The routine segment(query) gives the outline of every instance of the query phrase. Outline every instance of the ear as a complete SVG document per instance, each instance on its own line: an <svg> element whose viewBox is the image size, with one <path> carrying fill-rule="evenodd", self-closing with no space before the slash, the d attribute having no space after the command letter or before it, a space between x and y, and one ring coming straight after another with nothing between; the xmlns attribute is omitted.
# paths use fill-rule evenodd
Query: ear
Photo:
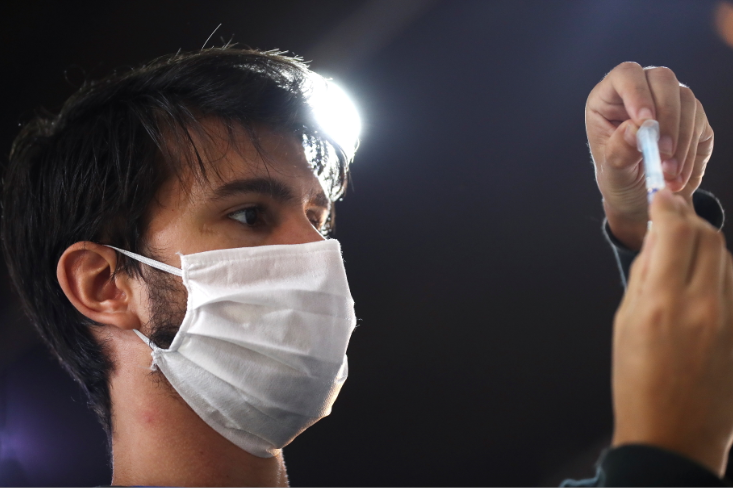
<svg viewBox="0 0 733 489"><path fill-rule="evenodd" d="M117 261L116 252L111 248L91 242L77 242L65 250L59 260L57 268L57 276L60 286L69 300L80 313L96 322L126 330L140 328L141 322L135 307L140 288L136 285L136 281L126 274L114 275Z"/></svg>

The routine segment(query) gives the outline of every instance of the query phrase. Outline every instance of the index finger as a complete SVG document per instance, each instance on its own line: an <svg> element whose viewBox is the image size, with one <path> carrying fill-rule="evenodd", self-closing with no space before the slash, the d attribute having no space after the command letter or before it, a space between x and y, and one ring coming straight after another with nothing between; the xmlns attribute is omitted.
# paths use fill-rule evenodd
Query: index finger
<svg viewBox="0 0 733 489"><path fill-rule="evenodd" d="M694 252L697 246L698 230L695 222L697 218L680 197L674 196L669 188L665 188L656 193L650 208L650 216L652 220L652 228L650 232L654 235L654 247L646 252L650 253L647 275L647 283L666 289L679 289L685 287L694 261Z"/></svg>
<svg viewBox="0 0 733 489"><path fill-rule="evenodd" d="M640 125L645 120L655 118L655 108L654 99L651 92L644 69L638 63L630 62L625 62L613 69L597 87L598 101L611 105L621 106L627 118L632 119L636 125ZM591 107L597 110L601 107Z"/></svg>

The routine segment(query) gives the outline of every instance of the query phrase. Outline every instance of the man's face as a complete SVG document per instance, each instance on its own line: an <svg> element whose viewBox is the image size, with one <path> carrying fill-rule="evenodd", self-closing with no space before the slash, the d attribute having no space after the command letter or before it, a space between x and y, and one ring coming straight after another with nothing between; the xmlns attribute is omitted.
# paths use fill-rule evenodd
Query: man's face
<svg viewBox="0 0 733 489"><path fill-rule="evenodd" d="M205 127L212 137L204 141L194 135L194 140L207 168L208 179L197 179L185 174L182 179L172 178L162 186L153 205L145 241L151 251L175 267L181 265L174 253L188 254L210 250L280 244L295 244L323 240L319 230L328 217L331 204L306 160L302 144L296 136L272 132L264 129L258 131L262 152L257 151L243 130L235 132L238 141L233 145L222 125L209 121Z"/></svg>
<svg viewBox="0 0 733 489"><path fill-rule="evenodd" d="M319 231L328 218L331 204L306 160L302 143L296 136L262 130L258 132L262 151L258 152L242 129L234 133L238 142L233 144L221 123L207 122L204 127L212 137L201 139L194 136L194 141L207 169L207 179L184 174L181 178L172 178L162 186L151 208L149 225L144 239L149 256L179 268L180 260L175 253L189 254L211 250L265 245L306 243L324 239ZM178 278L145 268L144 273L149 299L148 307L140 307L141 319L152 328L151 340L163 348L169 345L185 314L185 292Z"/></svg>

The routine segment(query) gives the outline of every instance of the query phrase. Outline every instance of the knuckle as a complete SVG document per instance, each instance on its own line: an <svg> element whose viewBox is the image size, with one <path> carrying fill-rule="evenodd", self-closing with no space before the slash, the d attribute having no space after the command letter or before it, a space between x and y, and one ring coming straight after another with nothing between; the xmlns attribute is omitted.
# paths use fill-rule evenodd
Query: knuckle
<svg viewBox="0 0 733 489"><path fill-rule="evenodd" d="M619 144L608 144L602 154L602 166L608 168L616 170L625 168L634 162L628 156L629 151L626 146Z"/></svg>
<svg viewBox="0 0 733 489"><path fill-rule="evenodd" d="M689 101L695 100L699 105L699 100L696 99L694 93L690 88L683 85L680 85L680 96L682 99L691 100Z"/></svg>
<svg viewBox="0 0 733 489"><path fill-rule="evenodd" d="M626 79L630 77L639 76L643 77L643 68L639 64L635 62L628 61L621 63L612 69L605 77L612 80L622 80Z"/></svg>
<svg viewBox="0 0 733 489"><path fill-rule="evenodd" d="M642 69L640 64L636 62L631 61L627 61L619 64L616 68L616 70L623 71L629 71L633 70L634 71L640 70Z"/></svg>
<svg viewBox="0 0 733 489"><path fill-rule="evenodd" d="M694 301L690 311L692 324L696 327L713 327L719 324L724 315L724 307L720 300L710 295L698 298Z"/></svg>
<svg viewBox="0 0 733 489"><path fill-rule="evenodd" d="M695 230L692 224L685 220L681 220L671 224L669 227L669 233L672 239L676 241L686 241L690 239L694 236Z"/></svg>
<svg viewBox="0 0 733 489"><path fill-rule="evenodd" d="M674 83L678 85L679 83L674 72L670 68L666 67L652 67L646 69L647 75L653 77L657 79L668 81L674 81Z"/></svg>
<svg viewBox="0 0 733 489"><path fill-rule="evenodd" d="M645 317L644 326L649 333L661 333L666 330L669 324L674 324L679 321L681 312L676 306L679 301L679 295L670 292L668 293L661 292L649 299L645 307ZM698 318L693 312L688 311L685 313L691 317Z"/></svg>
<svg viewBox="0 0 733 489"><path fill-rule="evenodd" d="M700 135L704 132L707 119L702 105L698 99L695 99L694 106L694 121L696 130Z"/></svg>
<svg viewBox="0 0 733 489"><path fill-rule="evenodd" d="M605 162L605 167L614 170L623 170L629 166L629 159L624 157L624 156L615 152L606 155Z"/></svg>

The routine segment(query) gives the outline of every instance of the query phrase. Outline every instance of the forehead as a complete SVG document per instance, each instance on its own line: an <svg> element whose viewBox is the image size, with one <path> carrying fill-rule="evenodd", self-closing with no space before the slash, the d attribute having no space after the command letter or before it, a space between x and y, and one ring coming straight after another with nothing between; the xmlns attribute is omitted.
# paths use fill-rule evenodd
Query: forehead
<svg viewBox="0 0 733 489"><path fill-rule="evenodd" d="M209 119L201 122L201 127L190 131L191 141L187 148L171 147L168 152L178 159L186 158L195 164L191 165L182 164L178 178L169 178L158 192L158 199L173 204L172 200L177 200L179 205L194 203L208 198L219 189L231 182L250 179L267 179L286 186L295 197L324 200L324 190L306 157L302 141L298 136L261 127L253 129L252 133L237 125L226 125L221 121Z"/></svg>

